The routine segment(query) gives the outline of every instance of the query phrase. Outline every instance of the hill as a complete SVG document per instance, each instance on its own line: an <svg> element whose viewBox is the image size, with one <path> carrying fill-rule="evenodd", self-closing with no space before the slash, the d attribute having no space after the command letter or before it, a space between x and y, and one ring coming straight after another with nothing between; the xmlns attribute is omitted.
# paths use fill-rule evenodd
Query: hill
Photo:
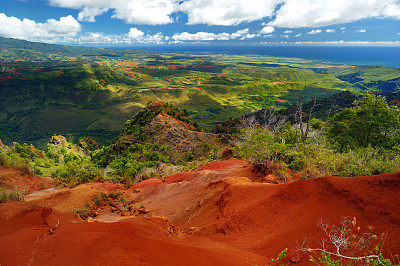
<svg viewBox="0 0 400 266"><path fill-rule="evenodd" d="M202 128L188 116L189 114L187 110L178 108L168 103L156 101L151 103L136 114L131 119L126 122L122 134L107 146L93 152L91 157L94 163L104 168L112 170L106 173L106 179L122 182L129 187L132 183L136 182L152 177L159 177L177 172L196 167L200 162L219 158L221 151L232 148L235 145L230 136L222 137L220 135L204 132ZM229 155L232 156L232 150Z"/></svg>
<svg viewBox="0 0 400 266"><path fill-rule="evenodd" d="M277 124L281 121L287 121L293 124L299 123L297 115L301 107L303 117L303 121L307 121L311 108L312 110L312 117L324 120L335 115L338 112L345 108L349 108L357 98L354 94L348 91L344 91L329 97L323 97L315 99L316 100L305 101L301 99L302 94L299 94L299 103L294 104L285 109L278 110L274 109L262 109L256 112L239 117L234 119L228 120L220 124L213 128L212 132L222 134L237 133L239 129L245 121L261 125L271 124L272 125Z"/></svg>
<svg viewBox="0 0 400 266"><path fill-rule="evenodd" d="M332 74L336 77L342 80L353 84L359 88L366 90L373 90L381 92L397 92L400 88L400 79L399 77L400 69L395 67L362 66L354 66L356 67L347 68L327 69L322 72Z"/></svg>
<svg viewBox="0 0 400 266"><path fill-rule="evenodd" d="M0 62L11 62L22 61L31 62L54 61L96 61L104 59L108 59L130 57L137 55L138 51L132 51L128 50L126 51L113 49L72 46L49 44L9 38L0 37Z"/></svg>
<svg viewBox="0 0 400 266"><path fill-rule="evenodd" d="M153 102L139 112L130 120L125 123L125 128L122 135L112 144L112 154L118 155L128 151L132 146L139 145L157 144L160 148L161 154L169 157L171 162L175 164L187 161L186 155L189 153L193 156L189 161L194 158L198 159L206 155L204 148L204 144L221 146L232 147L226 139L225 145L221 143L219 135L203 132L202 128L188 116L188 111L177 108L170 104L161 102Z"/></svg>

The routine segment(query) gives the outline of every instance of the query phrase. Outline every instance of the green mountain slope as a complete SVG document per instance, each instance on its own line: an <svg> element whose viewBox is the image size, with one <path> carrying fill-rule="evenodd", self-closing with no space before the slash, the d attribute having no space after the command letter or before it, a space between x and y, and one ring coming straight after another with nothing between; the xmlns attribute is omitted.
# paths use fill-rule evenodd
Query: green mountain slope
<svg viewBox="0 0 400 266"><path fill-rule="evenodd" d="M365 66L358 66L354 67L331 69L327 69L325 73L331 74L340 79L341 80L348 82L356 86L361 89L381 91L385 91L394 92L400 90L400 68L394 67Z"/></svg>
<svg viewBox="0 0 400 266"><path fill-rule="evenodd" d="M329 96L346 89L360 95L364 88L351 80L343 77L357 68L326 64L306 60L263 56L215 55L149 52L63 46L28 42L11 39L0 38L0 138L7 143L14 141L32 142L37 145L41 139L47 140L50 135L57 134L70 136L92 135L104 141L118 135L125 121L131 117L150 101L170 102L177 106L188 110L193 118L203 127L208 130L231 117L236 117L265 108L284 109L296 102L300 91L306 100L311 98ZM387 79L396 79L396 72L391 68L373 68L363 70L364 76L377 70Z"/></svg>

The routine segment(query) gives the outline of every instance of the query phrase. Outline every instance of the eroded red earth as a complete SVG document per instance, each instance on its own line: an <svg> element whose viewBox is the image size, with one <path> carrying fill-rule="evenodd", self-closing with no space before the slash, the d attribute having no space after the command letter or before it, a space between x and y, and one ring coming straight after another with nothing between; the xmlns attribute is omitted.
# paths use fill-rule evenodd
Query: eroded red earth
<svg viewBox="0 0 400 266"><path fill-rule="evenodd" d="M209 163L193 172L177 174L160 179L152 179L136 184L124 193L125 198L146 209L147 213L139 216L103 221L101 217L109 217L106 213L100 215L96 222L84 222L75 216L72 211L80 208L96 194L122 188L118 184L104 183L84 184L72 189L61 189L26 198L26 202L13 202L0 205L0 265L269 265L271 257L275 257L285 248L289 249L285 264L289 262L296 245L306 239L309 246L317 246L323 235L317 224L318 219L324 218L337 225L344 216L357 217L357 224L364 228L372 224L376 233L388 232L382 253L389 257L393 254L400 254L400 174L348 178L344 177L325 177L279 184L252 183L253 174L247 162L234 159ZM305 254L297 265L311 265Z"/></svg>

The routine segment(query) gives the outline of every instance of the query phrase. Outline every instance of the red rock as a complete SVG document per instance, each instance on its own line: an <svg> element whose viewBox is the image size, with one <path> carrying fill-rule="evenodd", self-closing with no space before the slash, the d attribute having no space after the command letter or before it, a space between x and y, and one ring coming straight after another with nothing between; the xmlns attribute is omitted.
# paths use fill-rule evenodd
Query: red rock
<svg viewBox="0 0 400 266"><path fill-rule="evenodd" d="M300 261L300 257L296 256L293 256L290 260L291 263L299 263Z"/></svg>

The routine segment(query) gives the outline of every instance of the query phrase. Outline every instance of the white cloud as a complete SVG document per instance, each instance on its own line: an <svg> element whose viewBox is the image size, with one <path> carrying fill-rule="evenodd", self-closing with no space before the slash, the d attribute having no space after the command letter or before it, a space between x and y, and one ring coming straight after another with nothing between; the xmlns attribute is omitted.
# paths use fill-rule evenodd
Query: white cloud
<svg viewBox="0 0 400 266"><path fill-rule="evenodd" d="M0 13L0 36L12 38L22 39L32 41L52 42L56 39L60 40L60 38L68 38L76 36L81 30L81 26L77 20L70 15L65 17L62 17L58 20L53 19L49 19L44 23L37 23L33 20L25 18L21 20L15 17L8 17L5 13Z"/></svg>
<svg viewBox="0 0 400 266"><path fill-rule="evenodd" d="M142 43L153 44L161 44L165 43L165 38L161 32L158 33L153 35L148 34L146 35L145 35L141 41Z"/></svg>
<svg viewBox="0 0 400 266"><path fill-rule="evenodd" d="M318 34L322 32L322 30L318 29L314 29L306 33L309 34Z"/></svg>
<svg viewBox="0 0 400 266"><path fill-rule="evenodd" d="M109 10L108 8L89 7L85 7L78 15L78 21L95 22L95 16L101 15Z"/></svg>
<svg viewBox="0 0 400 266"><path fill-rule="evenodd" d="M326 32L329 33L335 33L335 30L333 29L327 29Z"/></svg>
<svg viewBox="0 0 400 266"><path fill-rule="evenodd" d="M188 33L189 32L184 32L182 33L175 33L172 37L173 40L185 41L204 40L214 40L216 39L216 35L214 33L204 32L198 32L194 34Z"/></svg>
<svg viewBox="0 0 400 266"><path fill-rule="evenodd" d="M240 38L240 40L251 39L256 37L258 35L254 34L248 34L244 35L244 36Z"/></svg>
<svg viewBox="0 0 400 266"><path fill-rule="evenodd" d="M295 37L299 37L303 35L302 34L299 34L295 35Z"/></svg>
<svg viewBox="0 0 400 266"><path fill-rule="evenodd" d="M158 33L153 35L149 34L146 34L142 31L136 28L131 28L127 34L110 35L106 35L102 33L88 33L83 35L76 39L77 44L131 44L135 43L148 44L164 44L170 37L164 37L162 33Z"/></svg>
<svg viewBox="0 0 400 266"><path fill-rule="evenodd" d="M359 30L355 30L360 33L365 33L366 31L366 29L361 29Z"/></svg>
<svg viewBox="0 0 400 266"><path fill-rule="evenodd" d="M140 42L138 43L156 44L160 44L165 43L165 41L169 40L169 37L164 37L162 33L160 32L153 35L149 34L146 34L142 31L136 28L130 28L130 30L127 36L127 42L129 43Z"/></svg>
<svg viewBox="0 0 400 266"><path fill-rule="evenodd" d="M293 33L293 31L291 30L285 30L284 33L287 34Z"/></svg>
<svg viewBox="0 0 400 266"><path fill-rule="evenodd" d="M304 42L295 42L289 44L304 45L328 45L349 46L399 46L400 42L398 41L349 41L345 41L342 40L338 41L330 41L312 42L308 41Z"/></svg>
<svg viewBox="0 0 400 266"><path fill-rule="evenodd" d="M263 0L249 0L245 1L241 0L231 0L227 1L219 0L189 0L179 4L179 10L188 14L188 24L191 25L197 24L220 25L236 25L242 22L249 22L272 16L276 5L282 0L271 0L267 1Z"/></svg>
<svg viewBox="0 0 400 266"><path fill-rule="evenodd" d="M276 17L269 25L277 27L295 28L308 27L320 27L343 23L346 23L372 17L381 18L389 18L400 19L400 4L398 0L384 0L380 1L374 0L332 0L328 1L324 0L283 0L283 4L280 9L276 11Z"/></svg>
<svg viewBox="0 0 400 266"><path fill-rule="evenodd" d="M138 39L142 39L144 35L144 32L136 28L130 28L130 30L128 34L128 38L131 39L137 40Z"/></svg>
<svg viewBox="0 0 400 266"><path fill-rule="evenodd" d="M338 41L319 41L315 42L309 41L287 42L288 41L274 42L260 42L261 44L276 45L288 44L291 45L300 45L298 46L304 45L311 46L309 45L322 46L330 45L341 46L372 46L399 47L400 45L400 41L349 41L345 41L342 40Z"/></svg>
<svg viewBox="0 0 400 266"><path fill-rule="evenodd" d="M170 38L176 41L204 41L223 40L238 39L242 40L254 38L258 35L249 33L249 29L247 28L245 29L239 30L235 32L230 34L225 32L220 33L204 32L190 33L186 32L180 33L176 33Z"/></svg>
<svg viewBox="0 0 400 266"><path fill-rule="evenodd" d="M115 11L113 18L123 19L126 23L133 24L141 24L156 25L172 23L173 21L171 15L175 9L174 1L170 0L129 0L125 1L117 0L116 3L121 3L116 6Z"/></svg>
<svg viewBox="0 0 400 266"><path fill-rule="evenodd" d="M221 33L217 34L208 32L198 32L193 34L188 32L184 32L182 33L176 33L171 37L173 40L186 41L203 41L222 40L229 40L230 38L230 34L226 33Z"/></svg>
<svg viewBox="0 0 400 266"><path fill-rule="evenodd" d="M400 36L400 32L398 33L396 34Z"/></svg>
<svg viewBox="0 0 400 266"><path fill-rule="evenodd" d="M276 7L282 0L272 0L268 1L262 0L249 0L245 1L241 0L218 1L210 0L189 0L185 1L173 0L48 0L52 5L70 8L81 9L86 7L107 8L114 10L113 18L122 19L127 23L136 24L148 24L152 25L173 23L172 13L183 12L187 14L188 20L187 24L192 25L197 24L220 25L236 25L242 22L249 22L272 16Z"/></svg>
<svg viewBox="0 0 400 266"><path fill-rule="evenodd" d="M282 38L284 38L288 39L289 37L289 35L285 34L287 35L281 35Z"/></svg>
<svg viewBox="0 0 400 266"><path fill-rule="evenodd" d="M262 29L261 29L260 33L263 34L269 34L273 32L274 32L275 28L274 30L274 27L270 26L266 26Z"/></svg>
<svg viewBox="0 0 400 266"><path fill-rule="evenodd" d="M248 28L245 29L236 31L236 32L231 34L231 37L232 39L241 38L243 35L248 34L249 30Z"/></svg>
<svg viewBox="0 0 400 266"><path fill-rule="evenodd" d="M123 44L127 43L127 39L122 35L106 35L102 33L96 33L90 32L86 34L85 34L74 40L77 44Z"/></svg>
<svg viewBox="0 0 400 266"><path fill-rule="evenodd" d="M52 5L69 8L82 9L84 13L86 9L93 10L97 9L104 10L112 9L114 13L111 17L124 20L127 24L141 24L156 25L172 23L171 14L177 10L177 0L48 0ZM82 13L81 17L89 17L91 20L91 16L85 16Z"/></svg>
<svg viewBox="0 0 400 266"><path fill-rule="evenodd" d="M368 18L385 18L400 19L400 4L399 0L327 0L246 0L172 0L48 0L52 5L82 10L79 17L83 21L93 21L95 16L100 14L102 10L110 9L113 13L113 18L121 19L130 24L143 24L156 25L174 23L173 16L182 12L186 14L188 18L187 24L192 25L196 24L219 25L237 25L243 22L248 22L275 17L268 25L283 28L320 27L350 22Z"/></svg>

